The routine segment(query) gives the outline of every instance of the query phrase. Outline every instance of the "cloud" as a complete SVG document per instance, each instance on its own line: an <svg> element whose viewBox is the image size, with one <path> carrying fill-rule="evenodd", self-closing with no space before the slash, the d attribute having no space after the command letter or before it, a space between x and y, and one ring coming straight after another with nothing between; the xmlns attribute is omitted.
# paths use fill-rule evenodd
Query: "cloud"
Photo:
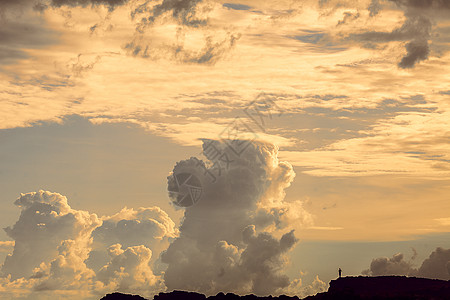
<svg viewBox="0 0 450 300"><path fill-rule="evenodd" d="M244 229L243 236L243 240L246 245L245 250L241 253L239 268L247 274L242 275L246 279L251 281L252 292L259 294L270 294L288 286L290 282L288 276L280 272L283 265L285 265L283 254L292 248L298 240L295 236L293 230L283 235L280 240L276 240L269 234L264 232L257 234L256 233L254 224Z"/></svg>
<svg viewBox="0 0 450 300"><path fill-rule="evenodd" d="M141 32L144 27L153 24L155 20L168 13L178 24L191 27L197 27L207 25L207 20L203 14L203 13L211 10L211 4L203 0L164 0L160 3L155 5L150 1L146 1L135 9L132 13L133 18L144 16L144 18L140 18L140 24L139 28Z"/></svg>
<svg viewBox="0 0 450 300"><path fill-rule="evenodd" d="M181 189L180 178L189 174L197 178L201 187L201 195L194 205L185 208L184 218L180 228L180 235L161 256L163 262L168 264L164 279L168 289L185 289L210 294L219 292L252 293L263 295L281 293L291 284L289 279L282 271L287 262L286 253L293 248L297 241L292 228L295 222L302 223L304 210L289 214L296 208L284 200L284 191L290 184L295 176L291 165L277 160L277 147L270 144L245 140L225 141L203 140L203 153L207 159L205 162L196 158L181 161L176 164L172 173L168 178L169 189L171 198L176 201L181 193L188 193ZM174 193L175 186L179 189Z"/></svg>
<svg viewBox="0 0 450 300"><path fill-rule="evenodd" d="M82 243L78 240L64 240L58 248L58 255L49 263L42 262L39 267L33 270L33 274L30 278L33 285L33 290L37 291L56 290L71 290L73 289L84 290L92 289L93 283L95 276L95 272L87 267L84 262L87 258L90 250L89 246L90 238L86 238Z"/></svg>
<svg viewBox="0 0 450 300"><path fill-rule="evenodd" d="M194 205L186 207L183 221L178 230L168 215L158 207L132 209L126 207L115 215L98 218L96 214L70 208L66 197L56 193L41 191L23 194L14 202L22 211L17 223L4 230L15 242L5 242L1 245L15 246L4 262L0 279L0 295L7 295L8 290L16 289L17 293L32 297L55 292L67 296L75 290L87 297L113 291L137 293L150 297L156 293L169 289L186 289L211 294L221 291L228 291L242 294L253 293L261 295L286 293L293 288L302 288L300 280L291 281L284 271L289 261L288 254L298 242L293 230L311 225L312 216L304 210L301 201L285 202L285 190L291 183L295 175L290 164L277 160L278 148L272 144L245 140L203 140L203 151L206 161L193 158L178 162L168 180L171 200L178 200L181 194L187 192L200 198ZM322 286L318 277L311 287L304 287L303 292L314 291ZM196 182L188 181L189 190L182 184L186 174L198 177Z"/></svg>
<svg viewBox="0 0 450 300"><path fill-rule="evenodd" d="M358 12L354 13L350 12L344 12L344 18L338 22L337 26L341 25L348 24L348 23L353 21L359 18L360 17L360 13Z"/></svg>
<svg viewBox="0 0 450 300"><path fill-rule="evenodd" d="M223 6L224 7L235 10L249 10L253 7L244 4L230 3L224 3Z"/></svg>
<svg viewBox="0 0 450 300"><path fill-rule="evenodd" d="M395 3L405 11L405 17L407 17L405 24L411 23L411 31L414 35L409 43L406 44L407 53L399 63L399 67L404 68L412 68L418 62L427 59L430 51L428 42L432 37L431 35L432 23L436 23L439 18L439 15L448 13L450 8L450 2L445 0L444 1L438 0L423 1L405 0L389 0Z"/></svg>
<svg viewBox="0 0 450 300"><path fill-rule="evenodd" d="M413 276L436 279L446 280L450 280L450 249L445 249L438 247L432 252L428 258L424 260L419 268L414 268L412 262L405 261L402 253L395 254L392 258L382 257L373 259L369 269L362 272L363 274L372 276L391 275L402 275ZM416 255L415 252L412 261Z"/></svg>
<svg viewBox="0 0 450 300"><path fill-rule="evenodd" d="M14 245L14 241L0 241L0 252L4 252L8 253L12 252Z"/></svg>
<svg viewBox="0 0 450 300"><path fill-rule="evenodd" d="M407 55L402 58L401 62L399 62L399 66L402 68L412 68L415 64L417 62L424 60L428 58L429 51L428 42L424 39L420 40L414 40L409 43L406 45Z"/></svg>
<svg viewBox="0 0 450 300"><path fill-rule="evenodd" d="M24 11L13 16L5 13L5 17L0 17L0 39L3 43L0 47L0 65L9 65L14 63L21 59L25 59L29 57L28 51L31 49L37 49L58 43L58 34L45 25L40 18L27 10Z"/></svg>
<svg viewBox="0 0 450 300"><path fill-rule="evenodd" d="M97 272L97 279L99 280L109 287L110 290L119 290L125 292L134 292L146 290L146 295L151 289L154 294L164 290L164 284L161 278L154 275L149 263L152 256L152 251L143 245L129 247L123 250L120 244L116 244L109 247L108 251L111 258L111 261Z"/></svg>
<svg viewBox="0 0 450 300"><path fill-rule="evenodd" d="M302 284L302 280L300 279L296 279L292 281L286 292L286 295L296 296L300 298L304 298L308 296L317 294L318 293L325 292L327 289L328 284L321 280L320 279L318 275L316 275L314 279L311 283L312 284L306 285Z"/></svg>
<svg viewBox="0 0 450 300"><path fill-rule="evenodd" d="M240 33L235 33L228 29L221 26L214 26L210 25L208 14L215 8L218 8L218 4L213 1L195 0L165 0L160 3L155 5L152 1L146 1L142 4L137 6L131 13L132 19L137 20L135 36L124 47L128 54L156 60L163 58L173 60L184 63L201 64L214 64L225 56L225 54L232 50L240 37ZM148 39L148 31L158 23L166 24L171 23L177 25L176 30L166 28L164 38L165 41L159 44L152 39L151 43ZM172 32L175 38L168 38ZM215 34L210 34L212 30ZM199 35L204 36L199 39Z"/></svg>
<svg viewBox="0 0 450 300"><path fill-rule="evenodd" d="M382 8L382 7L379 0L371 0L370 5L368 7L369 13L370 11L370 16L372 17L378 14Z"/></svg>
<svg viewBox="0 0 450 300"><path fill-rule="evenodd" d="M8 36L14 39L16 43L26 43L31 50L37 48L55 43L54 32L47 30L43 24L46 18L36 12L44 13L52 8L63 8L74 9L103 6L109 8L104 20L99 23L90 26L90 33L94 33L102 23L110 23L118 17L112 14L118 7L126 7L122 10L128 10L135 27L135 33L131 41L122 44L128 54L156 60L163 58L185 63L204 64L214 64L233 48L240 35L220 26L209 26L209 13L214 9L227 9L214 1L198 0L164 0L159 3L152 1L104 0L52 0L35 2L33 7L31 2L24 2L19 4L11 2L3 4L10 12L11 8L20 7L27 13L26 24L21 27L17 25L11 20L7 22L9 26L3 26L5 32L0 32L5 42L0 49L0 63L10 64L18 60L29 57L25 47L14 49ZM194 42L186 42L186 36L195 40L199 34L204 36L202 43ZM164 31L164 36L158 36L154 31L155 27ZM41 23L30 26L29 21L34 18ZM172 23L177 25L176 30L169 29ZM108 30L113 28L111 23ZM66 14L73 15L70 11ZM26 31L22 30L25 25ZM9 11L6 15L10 16ZM168 27L164 28L168 23Z"/></svg>
<svg viewBox="0 0 450 300"><path fill-rule="evenodd" d="M7 296L11 290L17 295L50 298L45 296L56 292L62 295L90 298L94 295L113 291L138 292L146 296L150 296L165 289L161 274L161 267L155 264L161 251L167 248L170 239L175 237L178 233L174 223L164 211L157 207L133 209L125 208L114 215L100 219L96 214L73 209L68 205L67 198L59 194L41 190L41 191L23 194L14 203L23 211L15 225L5 228L6 233L15 241L0 242L1 248L13 247L13 252L7 256L1 269L0 286L0 296ZM76 296L72 291L77 290Z"/></svg>
<svg viewBox="0 0 450 300"><path fill-rule="evenodd" d="M409 0L388 0L395 3L400 6L403 6L409 8L430 9L428 8L439 9L450 9L450 2L447 0L429 0L425 1Z"/></svg>
<svg viewBox="0 0 450 300"><path fill-rule="evenodd" d="M31 1L23 0L5 0L0 2L0 16L3 17L5 12L9 10L22 9L24 5L30 4Z"/></svg>
<svg viewBox="0 0 450 300"><path fill-rule="evenodd" d="M351 35L351 38L363 41L381 42L400 41L408 40L416 38L417 36L421 37L428 37L431 28L431 24L430 20L424 17L417 16L413 18L408 18L402 26L391 31L392 32L376 31L370 31Z"/></svg>
<svg viewBox="0 0 450 300"><path fill-rule="evenodd" d="M418 274L423 277L440 279L445 280L450 280L450 249L446 249L439 247L432 252L428 258L424 260L421 266L418 271Z"/></svg>
<svg viewBox="0 0 450 300"><path fill-rule="evenodd" d="M103 223L93 231L92 235L93 241L92 249L86 262L89 267L96 271L103 267L110 259L110 251L108 250L112 245L119 244L124 247L144 246L156 254L152 256L152 264L158 257L160 252L168 247L170 238L174 238L179 234L175 224L166 212L157 207L143 208L142 207L136 210L125 208L118 213L112 216L103 218Z"/></svg>
<svg viewBox="0 0 450 300"><path fill-rule="evenodd" d="M177 39L176 43L169 45L156 46L152 47L140 37L135 38L124 47L127 52L133 56L139 56L156 60L164 58L173 60L184 63L193 64L201 64L212 65L216 63L235 47L236 43L240 39L240 34L235 34L228 32L219 41L216 36L208 35L203 38L202 47L195 50L186 47L183 39Z"/></svg>
<svg viewBox="0 0 450 300"><path fill-rule="evenodd" d="M401 253L397 253L392 258L382 257L373 259L368 270L363 271L363 275L364 274L372 276L393 275L407 275L412 276L416 275L417 271L412 265L412 263L404 260L404 255Z"/></svg>
<svg viewBox="0 0 450 300"><path fill-rule="evenodd" d="M403 69L413 68L417 63L428 59L430 54L430 41L438 38L439 34L433 34L440 20L445 20L445 13L450 9L450 5L448 1L431 0L427 1L401 0L393 0L387 1L371 0L367 8L369 12L369 17L375 17L383 11L387 12L383 17L388 18L388 13L399 9L403 11L404 19L403 24L391 31L379 30L373 30L362 27L356 31L348 34L348 39L362 43L365 48L372 48L385 49L384 45L378 48L377 44L383 44L393 42L404 42L406 53L398 63L398 66ZM355 15L345 12L344 19L338 23L343 24L346 20L356 19ZM369 18L368 22L373 22ZM338 4L329 4L334 5L338 6ZM383 25L378 28L383 28Z"/></svg>
<svg viewBox="0 0 450 300"><path fill-rule="evenodd" d="M112 10L118 6L119 6L123 5L130 1L126 0L51 0L50 5L54 7L59 7L63 6L76 7L78 6L85 7L89 5L94 6L102 5L106 6L111 10Z"/></svg>
<svg viewBox="0 0 450 300"><path fill-rule="evenodd" d="M6 234L15 241L14 249L13 253L7 256L1 270L4 275L11 275L12 279L31 276L34 269L38 267L42 263L48 263L57 255L60 244L65 240L71 240L84 245L89 242L91 232L101 223L95 214L91 214L85 211L73 210L67 203L67 199L62 195L41 190L41 191L21 195L14 203L22 210L19 219L14 226L5 228Z"/></svg>
<svg viewBox="0 0 450 300"><path fill-rule="evenodd" d="M407 54L402 59L399 63L399 67L404 68L412 68L418 62L428 58L429 50L428 41L431 35L430 35L432 24L430 19L425 16L405 13L407 18L402 26L391 31L392 32L376 31L370 31L349 35L350 39L366 42L382 43L394 41L401 41L410 40L406 45Z"/></svg>

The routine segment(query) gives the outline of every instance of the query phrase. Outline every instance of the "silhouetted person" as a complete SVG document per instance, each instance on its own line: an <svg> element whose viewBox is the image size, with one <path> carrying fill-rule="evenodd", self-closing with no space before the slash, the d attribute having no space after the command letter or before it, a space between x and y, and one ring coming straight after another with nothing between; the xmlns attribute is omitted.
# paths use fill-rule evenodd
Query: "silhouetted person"
<svg viewBox="0 0 450 300"><path fill-rule="evenodd" d="M339 277L340 278L341 278L342 272L341 268L338 269Z"/></svg>

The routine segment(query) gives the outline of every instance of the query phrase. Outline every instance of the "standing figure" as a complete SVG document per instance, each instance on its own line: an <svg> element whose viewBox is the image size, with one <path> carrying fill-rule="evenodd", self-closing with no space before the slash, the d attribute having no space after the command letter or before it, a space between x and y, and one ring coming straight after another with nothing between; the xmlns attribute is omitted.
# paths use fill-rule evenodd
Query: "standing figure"
<svg viewBox="0 0 450 300"><path fill-rule="evenodd" d="M339 277L340 278L341 278L342 272L341 268L338 269Z"/></svg>

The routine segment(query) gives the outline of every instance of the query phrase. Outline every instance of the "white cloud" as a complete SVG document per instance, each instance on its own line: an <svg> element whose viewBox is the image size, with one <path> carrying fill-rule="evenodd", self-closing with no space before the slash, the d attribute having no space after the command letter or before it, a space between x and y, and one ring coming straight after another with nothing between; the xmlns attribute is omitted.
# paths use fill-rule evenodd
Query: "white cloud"
<svg viewBox="0 0 450 300"><path fill-rule="evenodd" d="M33 193L23 194L14 202L22 210L19 219L14 226L5 228L6 233L15 241L14 250L12 254L7 256L1 270L4 275L11 274L12 279L31 276L34 268L36 268L42 263L49 263L58 253L58 248L63 241L72 240L84 247L89 245L91 232L101 223L95 214L91 214L85 211L74 210L68 205L66 197L59 194L43 191Z"/></svg>
<svg viewBox="0 0 450 300"><path fill-rule="evenodd" d="M137 292L149 297L165 288L161 275L154 275L153 267L161 274L161 269L156 268L152 262L152 248L157 260L160 251L168 247L169 239L176 237L178 233L174 223L164 211L157 207L133 209L124 208L115 215L99 219L96 214L71 208L65 196L45 190L21 195L14 203L23 210L15 226L5 228L8 235L15 240L0 243L3 248L13 247L13 252L7 256L3 265L0 280L0 297L30 297L34 299L49 299L57 295L69 299L94 299L103 294L114 291ZM123 247L118 242L128 245ZM106 253L106 260L102 255Z"/></svg>
<svg viewBox="0 0 450 300"><path fill-rule="evenodd" d="M286 293L288 295L296 296L300 298L302 298L319 293L325 292L327 289L327 285L324 281L320 280L319 276L317 275L316 275L311 283L307 285L302 284L302 280L300 279L293 280L289 286Z"/></svg>
<svg viewBox="0 0 450 300"><path fill-rule="evenodd" d="M142 208L142 207L136 210L127 208L123 208L120 212L112 216L103 218L103 222L101 226L97 227L92 233L93 243L89 258L86 262L88 266L96 271L105 265L110 259L107 249L114 244L119 244L125 248L135 246L144 246L149 249L154 253L150 263L155 263L159 256L160 252L167 248L169 244L169 239L176 237L178 234L178 230L175 226L175 224L166 212L157 207Z"/></svg>
<svg viewBox="0 0 450 300"><path fill-rule="evenodd" d="M169 264L164 277L168 289L186 289L211 294L219 292L255 293L262 295L281 293L289 286L291 280L282 272L287 263L287 253L298 242L292 229L300 228L311 221L310 216L302 207L301 203L286 202L284 190L289 186L295 175L290 164L277 160L278 148L268 143L241 141L227 141L203 140L203 152L207 159L206 163L195 158L178 162L168 179L170 192L177 186L178 177L189 173L198 178L202 189L201 197L194 205L186 207L183 222L180 227L180 235L162 255L162 262ZM173 199L177 200L180 194L171 192Z"/></svg>
<svg viewBox="0 0 450 300"><path fill-rule="evenodd" d="M103 283L107 288L109 290L118 290L124 292L139 292L145 296L154 294L165 289L162 278L154 275L150 265L150 260L152 256L152 251L143 245L128 247L124 250L120 244L114 244L107 249L111 258L110 262L99 270L97 273L97 279Z"/></svg>

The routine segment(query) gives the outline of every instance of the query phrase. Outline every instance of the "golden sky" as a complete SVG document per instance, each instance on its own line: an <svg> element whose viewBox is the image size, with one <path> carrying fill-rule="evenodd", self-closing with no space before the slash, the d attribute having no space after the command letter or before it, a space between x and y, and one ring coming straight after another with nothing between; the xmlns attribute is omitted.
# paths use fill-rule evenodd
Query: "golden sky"
<svg viewBox="0 0 450 300"><path fill-rule="evenodd" d="M450 62L450 3L445 1L379 0L356 1L336 0L225 1L209 0L53 0L31 1L3 1L0 5L0 185L4 191L0 203L1 227L12 226L20 214L12 203L22 193L50 190L67 196L71 207L110 216L125 207L160 206L178 225L183 213L169 205L166 177L176 162L201 153L202 139L223 139L226 129L237 124L242 128L237 138L264 141L278 146L278 159L292 164L295 177L286 187L286 199L302 217L292 224L299 239L308 242L401 242L429 237L450 232L450 88L449 84ZM14 248L11 236L1 232L0 259ZM380 254L371 253L359 269L366 267L374 255L392 255L387 246ZM436 242L431 247L449 247L448 238Z"/></svg>

